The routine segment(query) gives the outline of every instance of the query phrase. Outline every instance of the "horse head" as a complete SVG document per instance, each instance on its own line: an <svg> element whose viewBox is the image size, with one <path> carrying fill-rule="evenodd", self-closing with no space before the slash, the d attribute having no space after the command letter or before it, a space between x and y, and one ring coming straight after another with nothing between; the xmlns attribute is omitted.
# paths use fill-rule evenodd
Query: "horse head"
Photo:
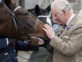
<svg viewBox="0 0 82 62"><path fill-rule="evenodd" d="M33 43L37 40L34 40L38 38L38 37L43 38L47 38L46 34L45 33L42 29L44 25L44 23L42 22L34 16L29 12L28 11L21 8L21 9L16 8L16 4L15 6L12 2L11 4L11 0L7 1L8 0L4 0L4 3L2 4L0 4L0 37L7 37L14 38L22 40L31 39L32 42L33 40L32 44Z"/></svg>
<svg viewBox="0 0 82 62"><path fill-rule="evenodd" d="M18 13L17 12L15 13L19 20L18 21L20 21L21 23L19 27L21 26L24 26L22 29L23 31L21 31L25 33L24 30L26 31L26 36L25 37L27 36L27 40L28 38L31 39L32 44L35 44L36 43L37 44L37 42L36 42L38 38L42 38L42 39L48 39L48 38L43 30L43 28L45 23L44 23L41 21L39 19L32 15L30 12L22 10L20 12L18 11ZM26 28L24 29L24 28ZM20 14L21 14L21 15ZM19 15L20 15L20 16ZM19 32L20 32L20 31Z"/></svg>

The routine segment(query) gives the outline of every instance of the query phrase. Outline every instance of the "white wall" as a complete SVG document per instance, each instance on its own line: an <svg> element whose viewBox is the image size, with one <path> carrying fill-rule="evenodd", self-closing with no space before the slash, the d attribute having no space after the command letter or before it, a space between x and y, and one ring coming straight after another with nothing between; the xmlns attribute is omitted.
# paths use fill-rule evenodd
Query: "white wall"
<svg viewBox="0 0 82 62"><path fill-rule="evenodd" d="M38 4L40 7L40 8L44 9L48 7L52 2L54 0L39 0Z"/></svg>
<svg viewBox="0 0 82 62"><path fill-rule="evenodd" d="M25 7L23 8L27 9L31 9L35 7L35 6L38 2L38 0L25 0L25 6L24 4Z"/></svg>
<svg viewBox="0 0 82 62"><path fill-rule="evenodd" d="M81 2L81 10L82 8L82 0L80 0Z"/></svg>
<svg viewBox="0 0 82 62"><path fill-rule="evenodd" d="M25 0L25 6L24 4L25 7L23 8L27 9L31 9L35 7L36 4L37 6L37 3L40 7L40 8L44 9L48 7L48 5L50 5L52 1L53 0Z"/></svg>

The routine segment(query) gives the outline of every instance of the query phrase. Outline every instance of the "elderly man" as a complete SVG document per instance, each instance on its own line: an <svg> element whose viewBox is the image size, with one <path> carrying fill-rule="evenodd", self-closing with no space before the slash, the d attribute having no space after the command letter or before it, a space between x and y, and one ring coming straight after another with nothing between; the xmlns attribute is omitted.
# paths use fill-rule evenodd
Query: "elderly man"
<svg viewBox="0 0 82 62"><path fill-rule="evenodd" d="M58 23L66 25L64 24L68 25L65 27L65 29L60 36L61 37L56 36L53 30L52 31L52 27L46 24L45 24L43 29L46 33L49 38L51 39L50 44L54 49L53 62L82 62L82 20L77 20L79 19L78 16L73 13L73 10L70 4L67 0L55 0L51 5L51 11L53 19L53 22L55 19Z"/></svg>

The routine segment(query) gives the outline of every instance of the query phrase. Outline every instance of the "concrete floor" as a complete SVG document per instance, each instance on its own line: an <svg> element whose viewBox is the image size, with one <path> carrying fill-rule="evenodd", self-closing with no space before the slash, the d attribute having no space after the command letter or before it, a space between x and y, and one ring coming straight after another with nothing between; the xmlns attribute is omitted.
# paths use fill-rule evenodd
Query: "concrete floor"
<svg viewBox="0 0 82 62"><path fill-rule="evenodd" d="M18 55L17 59L18 57L18 62L28 62L28 58L29 60L31 53L32 55L32 51L20 51L19 50Z"/></svg>

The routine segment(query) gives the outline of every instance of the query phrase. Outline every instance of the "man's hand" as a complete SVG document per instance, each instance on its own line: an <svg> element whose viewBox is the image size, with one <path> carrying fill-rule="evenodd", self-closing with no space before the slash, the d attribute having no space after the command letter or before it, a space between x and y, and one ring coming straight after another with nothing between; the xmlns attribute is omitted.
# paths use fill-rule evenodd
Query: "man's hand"
<svg viewBox="0 0 82 62"><path fill-rule="evenodd" d="M54 32L52 27L47 24L45 24L43 29L46 33L50 40L51 39L55 37L55 32Z"/></svg>

